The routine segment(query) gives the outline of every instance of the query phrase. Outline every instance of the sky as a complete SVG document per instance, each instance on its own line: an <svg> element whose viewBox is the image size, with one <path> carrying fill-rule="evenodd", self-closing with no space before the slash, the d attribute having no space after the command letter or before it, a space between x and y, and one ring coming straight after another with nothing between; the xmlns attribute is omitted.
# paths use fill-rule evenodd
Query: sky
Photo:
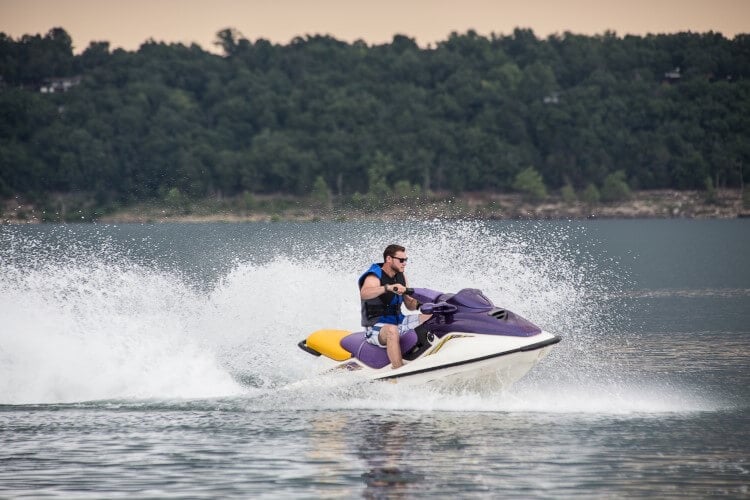
<svg viewBox="0 0 750 500"><path fill-rule="evenodd" d="M463 33L472 28L481 35L510 34L515 27L530 28L540 37L567 32L590 35L613 31L620 36L635 34L715 31L731 38L740 33L750 33L750 0L381 0L21 0L0 0L0 31L16 39L26 34L44 34L54 27L62 27L72 36L76 54L82 51L93 41L109 41L111 47L135 50L148 39L170 43L197 44L207 50L218 52L215 42L217 31L233 27L249 40L264 38L276 43L286 44L296 36L326 34L347 42L363 40L369 44L389 43L395 34L408 35L424 47L446 39L452 31Z"/></svg>

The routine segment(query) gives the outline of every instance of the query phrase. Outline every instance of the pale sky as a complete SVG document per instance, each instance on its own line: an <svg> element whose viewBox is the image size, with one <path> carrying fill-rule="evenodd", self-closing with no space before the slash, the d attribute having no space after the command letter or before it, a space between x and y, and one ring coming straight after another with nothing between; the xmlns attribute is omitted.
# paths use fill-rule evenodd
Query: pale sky
<svg viewBox="0 0 750 500"><path fill-rule="evenodd" d="M739 33L750 33L750 0L458 0L111 0L0 0L0 31L14 38L27 34L44 34L53 27L62 27L71 35L77 54L93 41L109 41L112 47L135 51L147 39L167 42L196 43L207 50L218 51L214 44L217 32L228 27L235 28L250 40L265 38L284 45L295 37L311 34L327 34L349 43L361 38L369 44L389 43L395 33L413 37L423 47L445 39L453 30L462 33L472 29L483 35L511 33L515 27L530 28L540 37L567 31L587 35L600 34L607 30L615 31L618 35L633 34L716 31L730 38Z"/></svg>

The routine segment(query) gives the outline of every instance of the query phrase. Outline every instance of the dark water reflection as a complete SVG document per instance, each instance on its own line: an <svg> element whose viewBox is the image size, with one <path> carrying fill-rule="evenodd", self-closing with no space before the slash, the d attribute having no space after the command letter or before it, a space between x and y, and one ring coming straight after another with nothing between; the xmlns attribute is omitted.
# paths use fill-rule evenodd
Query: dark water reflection
<svg viewBox="0 0 750 500"><path fill-rule="evenodd" d="M382 440L367 434L354 443L368 470L364 477L368 494L377 499L393 494L410 496L422 494L457 496L469 494L490 494L506 496L611 496L614 492L624 497L656 495L661 497L682 494L701 496L747 493L748 466L747 457L747 422L734 414L626 418L561 416L556 418L532 415L486 414L451 415L437 414L417 419L406 427L403 416L384 416L379 419L367 418L361 423L368 428L378 427L390 429L381 433ZM729 440L725 434L725 428L734 429ZM696 441L696 432L703 437Z"/></svg>
<svg viewBox="0 0 750 500"><path fill-rule="evenodd" d="M745 415L732 411L684 414L612 416L452 412L308 411L263 413L236 410L176 412L116 411L43 408L6 410L2 414L3 466L0 470L1 491L10 496L104 496L115 491L137 497L186 495L195 498L265 496L400 498L419 496L603 497L742 496L748 494L748 427Z"/></svg>

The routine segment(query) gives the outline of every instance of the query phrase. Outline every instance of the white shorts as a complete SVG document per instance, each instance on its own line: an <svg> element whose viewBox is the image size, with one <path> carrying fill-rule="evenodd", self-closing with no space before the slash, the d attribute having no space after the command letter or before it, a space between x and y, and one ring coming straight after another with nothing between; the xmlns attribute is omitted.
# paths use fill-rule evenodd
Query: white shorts
<svg viewBox="0 0 750 500"><path fill-rule="evenodd" d="M419 326L419 314L412 314L410 315L406 315L401 323L397 325L400 337L407 332ZM367 341L376 346L385 348L386 346L379 342L379 335L381 328L388 324L384 323L377 323L370 327L366 327L365 332Z"/></svg>

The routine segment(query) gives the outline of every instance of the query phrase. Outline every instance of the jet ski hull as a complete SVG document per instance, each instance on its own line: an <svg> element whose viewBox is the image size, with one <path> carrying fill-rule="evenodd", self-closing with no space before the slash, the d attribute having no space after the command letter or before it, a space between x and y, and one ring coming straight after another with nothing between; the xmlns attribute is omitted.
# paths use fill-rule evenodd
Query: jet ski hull
<svg viewBox="0 0 750 500"><path fill-rule="evenodd" d="M442 379L451 384L465 386L469 385L507 387L519 380L550 352L552 346L560 341L560 337L543 332L539 335L546 338L508 350L494 353L466 356L466 352L449 352L449 345L436 354L436 359L423 358L414 361L397 370L385 368L386 373L376 375L372 379L400 383L420 384ZM438 358L445 348L444 355ZM461 339L452 339L451 342Z"/></svg>
<svg viewBox="0 0 750 500"><path fill-rule="evenodd" d="M439 381L443 385L474 387L491 386L495 388L508 387L521 378L549 353L553 345L560 341L560 337L544 332L530 338L515 338L495 337L457 332L436 340L434 344L420 357L397 369L392 369L390 365L380 368L369 367L356 358L352 358L333 367L333 370L342 370L353 371L366 380L381 381L402 384L416 385Z"/></svg>

